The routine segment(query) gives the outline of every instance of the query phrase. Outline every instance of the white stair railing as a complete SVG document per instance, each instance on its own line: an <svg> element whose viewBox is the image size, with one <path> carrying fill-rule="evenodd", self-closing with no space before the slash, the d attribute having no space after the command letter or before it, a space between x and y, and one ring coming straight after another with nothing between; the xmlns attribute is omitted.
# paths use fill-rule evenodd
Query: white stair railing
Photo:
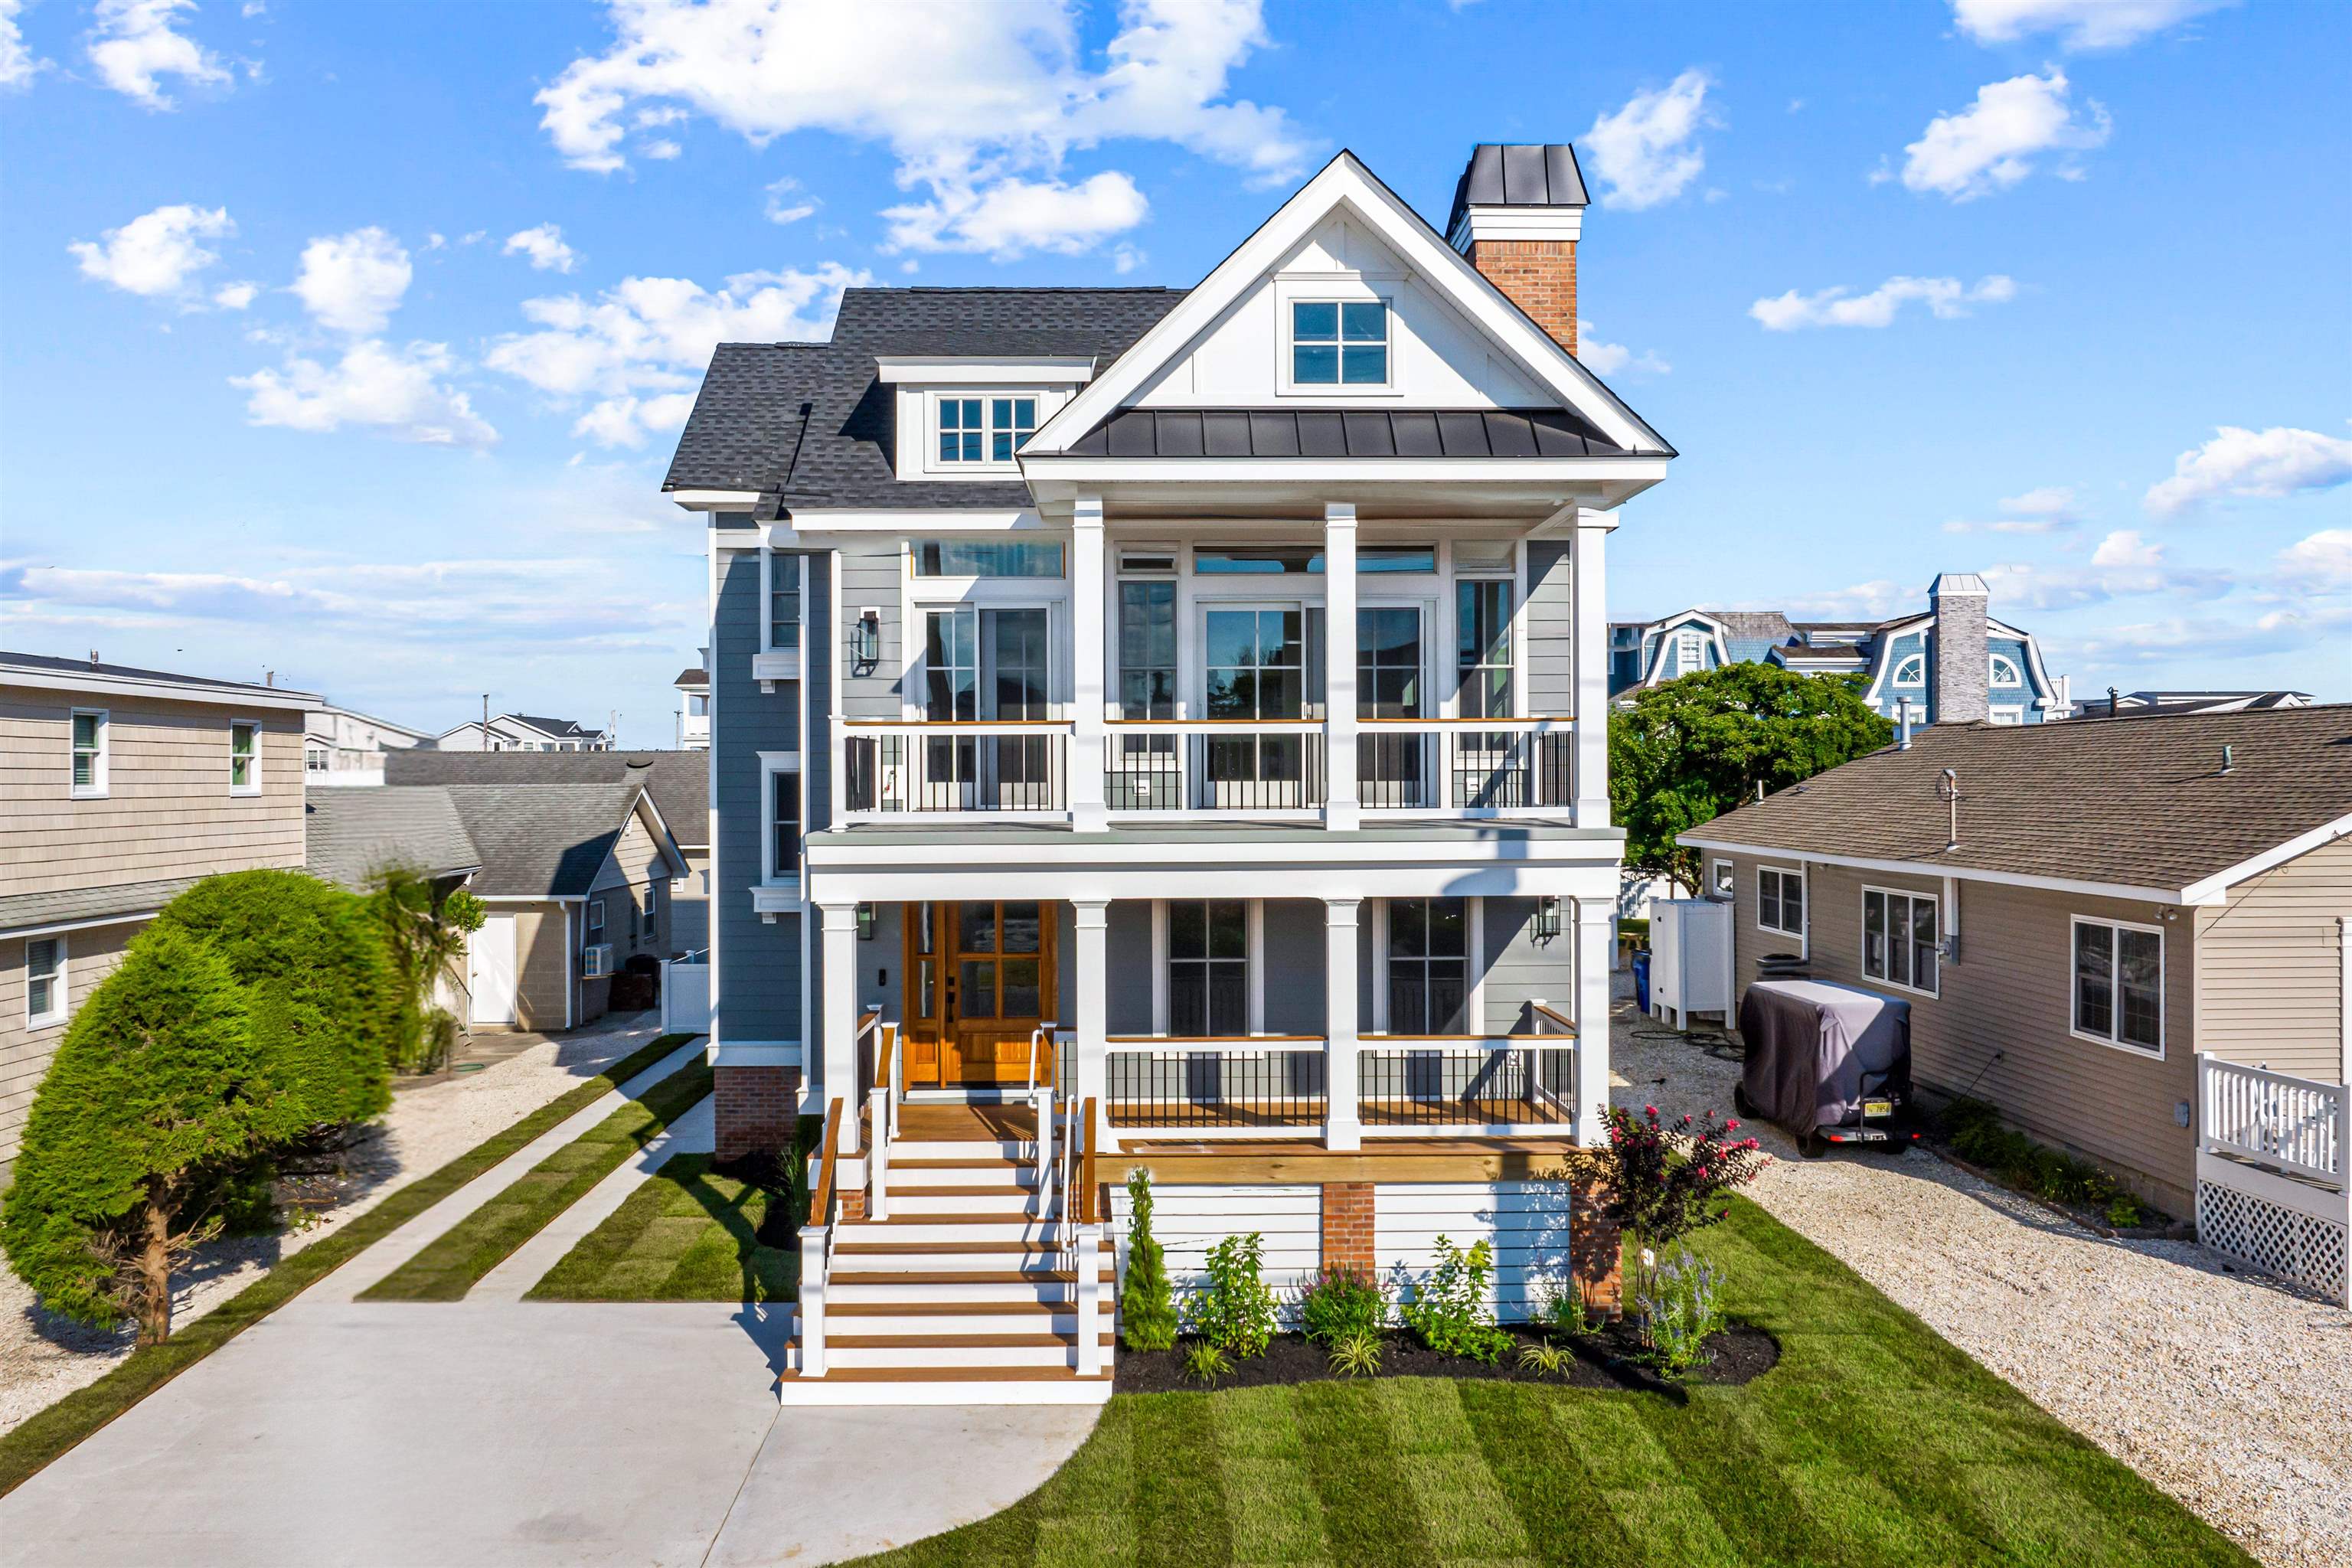
<svg viewBox="0 0 2352 1568"><path fill-rule="evenodd" d="M2202 1055L2199 1057L2203 1143L2208 1150L2257 1162L2340 1189L2347 1184L2345 1141L2348 1086L2293 1076Z"/></svg>
<svg viewBox="0 0 2352 1568"><path fill-rule="evenodd" d="M835 1098L830 1104L817 1159L818 1168L812 1186L809 1215L800 1233L801 1269L799 1304L800 1374L807 1379L825 1376L825 1307L833 1228L832 1219L836 1198L835 1177L844 1100Z"/></svg>
<svg viewBox="0 0 2352 1568"><path fill-rule="evenodd" d="M876 1082L868 1092L867 1105L872 1143L868 1160L869 1180L868 1216L877 1222L888 1219L887 1181L891 1145L898 1131L898 1118L901 1037L897 1024L884 1020L877 1025Z"/></svg>

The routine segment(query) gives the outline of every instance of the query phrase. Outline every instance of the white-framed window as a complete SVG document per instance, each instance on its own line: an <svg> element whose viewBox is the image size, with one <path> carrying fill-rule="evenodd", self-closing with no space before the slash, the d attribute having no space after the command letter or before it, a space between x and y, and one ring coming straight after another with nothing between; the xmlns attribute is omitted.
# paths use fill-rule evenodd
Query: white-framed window
<svg viewBox="0 0 2352 1568"><path fill-rule="evenodd" d="M71 760L69 778L71 797L79 799L103 798L108 795L110 726L109 710L96 709L74 709L69 717Z"/></svg>
<svg viewBox="0 0 2352 1568"><path fill-rule="evenodd" d="M1702 628L1691 626L1680 629L1676 635L1677 675L1684 675L1703 669L1705 666L1706 634Z"/></svg>
<svg viewBox="0 0 2352 1568"><path fill-rule="evenodd" d="M1728 859L1714 859L1709 862L1708 889L1710 897L1724 900L1730 900L1736 897L1736 863Z"/></svg>
<svg viewBox="0 0 2352 1568"><path fill-rule="evenodd" d="M1293 386L1386 386L1391 381L1390 310L1384 300L1294 300L1290 303L1290 379Z"/></svg>
<svg viewBox="0 0 2352 1568"><path fill-rule="evenodd" d="M765 560L766 611L764 624L764 651L793 652L801 647L803 624L803 555L766 552Z"/></svg>
<svg viewBox="0 0 2352 1568"><path fill-rule="evenodd" d="M331 770L331 754L324 745L306 743L304 758L306 773L322 774Z"/></svg>
<svg viewBox="0 0 2352 1568"><path fill-rule="evenodd" d="M1803 940L1806 934L1806 885L1802 870L1759 866L1757 874L1758 903L1755 921L1759 929Z"/></svg>
<svg viewBox="0 0 2352 1568"><path fill-rule="evenodd" d="M801 876L803 782L796 758L783 761L783 753L772 753L763 760L763 879L771 883L793 880Z"/></svg>
<svg viewBox="0 0 2352 1568"><path fill-rule="evenodd" d="M1933 996L1938 991L1938 910L1934 895L1864 887L1863 894L1862 971L1867 978Z"/></svg>
<svg viewBox="0 0 2352 1568"><path fill-rule="evenodd" d="M261 725L254 721L232 721L230 724L229 785L232 795L254 795L261 793L262 784L260 746Z"/></svg>
<svg viewBox="0 0 2352 1568"><path fill-rule="evenodd" d="M656 880L646 884L646 916L649 939L656 933L660 905L661 881Z"/></svg>
<svg viewBox="0 0 2352 1568"><path fill-rule="evenodd" d="M2023 724L2023 708L2012 706L1991 706L1988 711L1988 721L1994 726L2012 727Z"/></svg>
<svg viewBox="0 0 2352 1568"><path fill-rule="evenodd" d="M2024 682L2021 669L2015 661L2006 655L1995 654L1990 658L1989 676L1990 686L2012 689L2022 687Z"/></svg>
<svg viewBox="0 0 2352 1568"><path fill-rule="evenodd" d="M1167 907L1168 936L1166 983L1169 1035L1178 1038L1244 1036L1250 1033L1249 910L1244 900L1171 900Z"/></svg>
<svg viewBox="0 0 2352 1568"><path fill-rule="evenodd" d="M2164 1055L2164 969L2163 935L2161 928L2094 917L2074 916L2071 922L2072 988L2072 1033L2074 1037L2161 1059Z"/></svg>
<svg viewBox="0 0 2352 1568"><path fill-rule="evenodd" d="M1893 684L1899 686L1917 686L1925 684L1925 659L1923 655L1912 654L1899 662L1893 677Z"/></svg>
<svg viewBox="0 0 2352 1568"><path fill-rule="evenodd" d="M1467 718L1514 717L1514 677L1516 666L1512 631L1514 584L1510 579L1457 578L1455 616L1456 646L1456 714Z"/></svg>
<svg viewBox="0 0 2352 1568"><path fill-rule="evenodd" d="M1056 542L975 539L944 539L915 542L909 553L913 574L919 578L1062 578L1065 574L1064 545Z"/></svg>
<svg viewBox="0 0 2352 1568"><path fill-rule="evenodd" d="M68 1006L67 951L65 935L28 939L26 943L26 1026L28 1029L53 1026L66 1021Z"/></svg>
<svg viewBox="0 0 2352 1568"><path fill-rule="evenodd" d="M1470 1033L1467 1021L1472 991L1470 931L1473 902L1465 898L1391 899L1386 905L1384 959L1386 1031L1395 1035L1457 1035Z"/></svg>
<svg viewBox="0 0 2352 1568"><path fill-rule="evenodd" d="M941 465L1013 465L1017 450L1038 428L1039 398L1034 394L940 394L935 398L936 456Z"/></svg>
<svg viewBox="0 0 2352 1568"><path fill-rule="evenodd" d="M585 930L593 936L602 933L604 926L605 911L604 900L601 896L589 899L586 905Z"/></svg>

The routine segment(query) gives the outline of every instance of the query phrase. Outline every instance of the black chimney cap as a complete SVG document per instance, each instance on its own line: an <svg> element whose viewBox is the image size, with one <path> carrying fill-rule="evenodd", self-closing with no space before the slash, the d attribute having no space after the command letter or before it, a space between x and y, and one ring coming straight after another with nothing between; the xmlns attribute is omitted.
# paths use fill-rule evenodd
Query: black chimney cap
<svg viewBox="0 0 2352 1568"><path fill-rule="evenodd" d="M1572 144L1476 144L1458 183L1446 228L1449 237L1458 229L1470 206L1580 207L1590 204Z"/></svg>

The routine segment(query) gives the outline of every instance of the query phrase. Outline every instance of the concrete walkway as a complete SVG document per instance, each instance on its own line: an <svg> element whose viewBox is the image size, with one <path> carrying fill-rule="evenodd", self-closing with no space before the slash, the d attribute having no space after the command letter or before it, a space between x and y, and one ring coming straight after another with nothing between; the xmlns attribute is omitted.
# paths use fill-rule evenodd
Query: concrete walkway
<svg viewBox="0 0 2352 1568"><path fill-rule="evenodd" d="M711 1152L715 1148L715 1107L707 1096L489 1272L467 1293L467 1300L520 1300L582 1240L612 1215L646 1178L679 1152Z"/></svg>

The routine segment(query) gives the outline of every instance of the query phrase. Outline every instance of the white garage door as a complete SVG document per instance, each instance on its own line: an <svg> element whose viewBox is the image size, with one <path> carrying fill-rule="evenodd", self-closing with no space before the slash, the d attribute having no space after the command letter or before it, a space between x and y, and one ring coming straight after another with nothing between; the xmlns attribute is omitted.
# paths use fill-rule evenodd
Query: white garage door
<svg viewBox="0 0 2352 1568"><path fill-rule="evenodd" d="M517 1022L517 963L516 917L510 914L491 914L472 936L470 966L471 1021L478 1025L512 1024Z"/></svg>

